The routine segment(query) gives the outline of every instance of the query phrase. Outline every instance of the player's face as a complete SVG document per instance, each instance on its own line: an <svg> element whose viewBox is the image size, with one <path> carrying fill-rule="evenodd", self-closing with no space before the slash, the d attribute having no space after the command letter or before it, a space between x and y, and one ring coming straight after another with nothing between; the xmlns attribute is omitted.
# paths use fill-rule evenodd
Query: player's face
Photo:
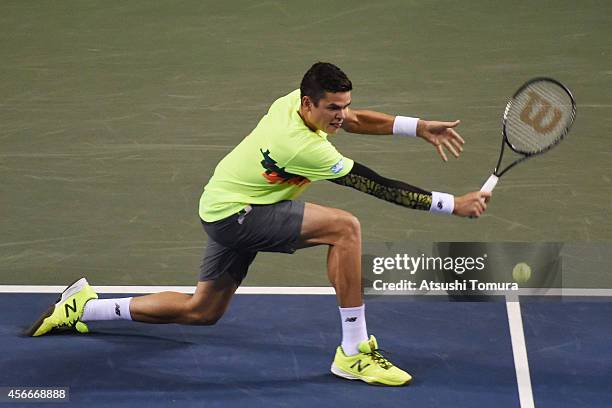
<svg viewBox="0 0 612 408"><path fill-rule="evenodd" d="M321 130L329 134L333 134L337 132L342 125L344 120L347 116L348 108L351 102L351 91L347 92L338 92L336 93L326 92L316 106L309 97L304 97L302 104L304 114L304 118L308 126L314 130Z"/></svg>

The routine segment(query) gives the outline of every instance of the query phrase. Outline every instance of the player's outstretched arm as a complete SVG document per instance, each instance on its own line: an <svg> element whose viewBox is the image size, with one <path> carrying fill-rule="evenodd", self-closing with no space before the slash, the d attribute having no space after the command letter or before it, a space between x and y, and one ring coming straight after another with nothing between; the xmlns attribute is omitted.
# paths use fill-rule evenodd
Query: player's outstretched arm
<svg viewBox="0 0 612 408"><path fill-rule="evenodd" d="M473 192L456 198L449 194L427 191L400 181L386 178L382 176L365 166L355 162L350 172L345 176L329 180L335 183L350 187L384 200L409 208L441 213L450 213L460 216L479 217L486 209L486 203L491 193Z"/></svg>
<svg viewBox="0 0 612 408"><path fill-rule="evenodd" d="M448 150L452 155L458 158L463 150L464 139L459 135L455 129L460 123L458 120L453 122L431 121L415 118L399 116L394 116L374 111L364 110L347 109L345 119L344 117L342 127L346 132L361 134L382 135L399 134L397 135L417 136L422 138L433 145L443 161L447 161L448 159L444 149Z"/></svg>
<svg viewBox="0 0 612 408"><path fill-rule="evenodd" d="M366 110L357 110L348 108L346 112L346 116L343 120L342 124L342 128L346 131L350 133L374 135L389 135L393 134L393 128L395 117L384 113Z"/></svg>

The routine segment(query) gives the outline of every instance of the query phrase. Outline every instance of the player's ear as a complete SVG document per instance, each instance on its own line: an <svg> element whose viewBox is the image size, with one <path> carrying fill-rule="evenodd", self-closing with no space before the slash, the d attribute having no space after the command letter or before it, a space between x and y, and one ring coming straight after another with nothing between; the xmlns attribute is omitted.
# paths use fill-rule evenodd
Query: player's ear
<svg viewBox="0 0 612 408"><path fill-rule="evenodd" d="M312 109L313 103L309 96L303 96L301 101L302 107L303 107L308 111L310 111Z"/></svg>

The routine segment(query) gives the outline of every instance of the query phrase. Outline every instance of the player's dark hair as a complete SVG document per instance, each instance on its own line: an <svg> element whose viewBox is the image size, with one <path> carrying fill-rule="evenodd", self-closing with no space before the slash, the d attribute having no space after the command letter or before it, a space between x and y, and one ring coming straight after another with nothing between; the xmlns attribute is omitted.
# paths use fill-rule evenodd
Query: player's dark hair
<svg viewBox="0 0 612 408"><path fill-rule="evenodd" d="M317 106L320 100L326 92L347 92L352 90L352 83L344 72L339 68L331 63L321 62L316 62L305 74L300 85L301 97L309 96L313 103Z"/></svg>

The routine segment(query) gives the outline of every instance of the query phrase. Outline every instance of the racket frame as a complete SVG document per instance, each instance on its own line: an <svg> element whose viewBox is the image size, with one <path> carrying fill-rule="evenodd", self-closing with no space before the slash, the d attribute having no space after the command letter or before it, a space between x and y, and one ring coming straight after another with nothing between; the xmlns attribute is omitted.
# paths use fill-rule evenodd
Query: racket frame
<svg viewBox="0 0 612 408"><path fill-rule="evenodd" d="M562 83L550 77L535 77L523 84L513 95L506 105L502 119L502 140L499 158L492 175L500 177L517 164L534 156L541 155L560 143L569 132L574 122L576 115L576 103L573 95L569 89ZM510 109L517 96L527 87L535 82L541 81L545 81L554 83L559 86L567 93L570 98L572 105L571 119L556 141L545 148L537 152L524 152L517 149L508 139L506 130L507 124L507 116ZM499 173L499 169L503 158L505 144L516 153L523 156L512 163Z"/></svg>

